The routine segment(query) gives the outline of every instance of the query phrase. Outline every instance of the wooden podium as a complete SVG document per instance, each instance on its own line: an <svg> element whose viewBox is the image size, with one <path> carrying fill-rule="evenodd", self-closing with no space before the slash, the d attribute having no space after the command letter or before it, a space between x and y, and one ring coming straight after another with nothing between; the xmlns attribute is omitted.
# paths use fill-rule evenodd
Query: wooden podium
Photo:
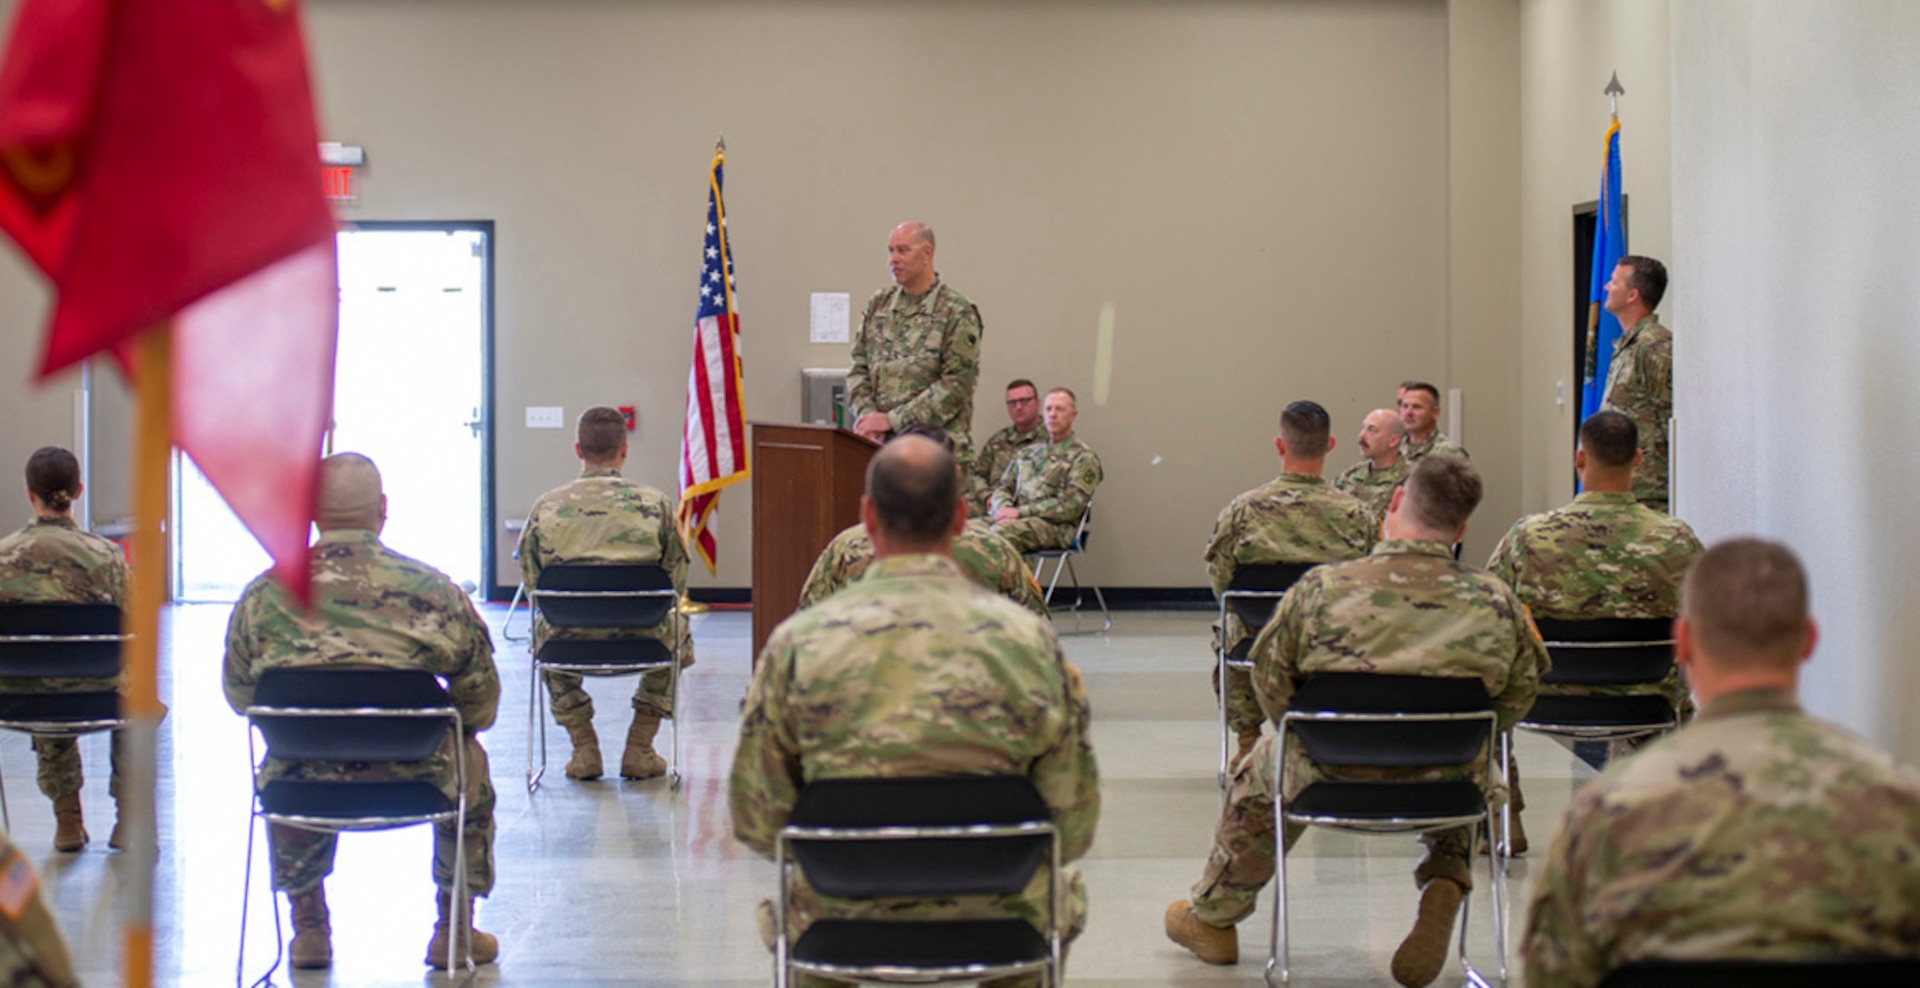
<svg viewBox="0 0 1920 988"><path fill-rule="evenodd" d="M752 648L755 663L773 629L796 610L799 595L818 555L838 532L859 522L859 506L867 464L878 445L847 430L830 426L763 422L752 422L750 436L753 477L752 614Z"/></svg>

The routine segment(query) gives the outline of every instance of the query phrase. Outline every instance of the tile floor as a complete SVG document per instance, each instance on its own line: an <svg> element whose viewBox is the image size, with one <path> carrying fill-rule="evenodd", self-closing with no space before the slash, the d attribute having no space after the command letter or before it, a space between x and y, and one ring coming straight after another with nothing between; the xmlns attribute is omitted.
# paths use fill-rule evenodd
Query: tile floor
<svg viewBox="0 0 1920 988"><path fill-rule="evenodd" d="M536 986L769 983L770 963L753 929L752 906L772 888L772 867L741 849L729 835L725 796L737 708L749 675L749 621L744 613L713 613L694 620L699 662L685 677L686 780L677 794L660 781L573 783L558 773L565 756L565 733L551 732L553 771L537 794L524 791L528 672L525 645L498 638L504 607L483 609L495 632L503 685L500 723L485 736L498 791L498 887L479 910L480 926L500 936L503 961L482 971L475 983ZM1122 612L1110 635L1066 639L1091 694L1105 808L1094 850L1081 864L1091 893L1091 926L1070 955L1069 981L1088 987L1260 983L1271 897L1242 929L1242 962L1235 967L1209 967L1165 940L1161 914L1197 877L1218 811L1216 715L1207 681L1209 613ZM234 979L249 796L246 730L224 703L218 682L227 606L181 604L167 613L162 694L173 710L161 733L159 809L162 851L157 878L156 981L173 985L221 985ZM1312 830L1293 855L1294 982L1308 988L1389 984L1387 959L1411 921L1416 898L1408 875L1420 851L1412 838L1363 838ZM330 886L336 962L332 971L276 976L278 984L358 986L442 984L419 963L434 919L427 829L344 838ZM33 757L22 736L6 735L0 745L17 842L45 874L47 892L90 986L122 981L119 922L124 860L104 847L114 808L105 791L105 736L82 740L90 781L83 795L94 842L80 854L51 852L51 808L33 787ZM1524 735L1516 742L1531 785L1529 823L1539 845L1576 784L1592 772L1552 742ZM263 971L273 955L262 838L257 848L246 982ZM591 681L610 765L624 736L630 680ZM1470 950L1487 970L1493 945L1486 898L1476 896ZM1518 858L1508 880L1513 902L1524 903L1530 865ZM1460 985L1464 975L1455 961L1438 984Z"/></svg>

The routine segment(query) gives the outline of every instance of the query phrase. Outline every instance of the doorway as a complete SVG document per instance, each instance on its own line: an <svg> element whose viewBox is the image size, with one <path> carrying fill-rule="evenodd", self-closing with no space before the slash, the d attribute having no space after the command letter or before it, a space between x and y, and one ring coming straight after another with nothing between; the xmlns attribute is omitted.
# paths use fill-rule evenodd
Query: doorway
<svg viewBox="0 0 1920 988"><path fill-rule="evenodd" d="M470 592L483 585L484 561L493 555L487 516L490 507L492 222L404 223L362 222L344 225L337 235L340 299L333 424L326 437L326 452L360 452L380 466L389 514L382 538L387 547L437 568ZM232 601L270 562L190 460L181 455L175 472L175 600Z"/></svg>

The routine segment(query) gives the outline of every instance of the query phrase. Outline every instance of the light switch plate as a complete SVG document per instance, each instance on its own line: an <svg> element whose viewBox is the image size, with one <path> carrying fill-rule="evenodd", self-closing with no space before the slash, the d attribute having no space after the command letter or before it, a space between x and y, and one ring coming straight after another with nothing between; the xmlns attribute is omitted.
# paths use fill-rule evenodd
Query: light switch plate
<svg viewBox="0 0 1920 988"><path fill-rule="evenodd" d="M565 425L564 420L564 409L559 406L527 406L525 412L527 429L563 429Z"/></svg>

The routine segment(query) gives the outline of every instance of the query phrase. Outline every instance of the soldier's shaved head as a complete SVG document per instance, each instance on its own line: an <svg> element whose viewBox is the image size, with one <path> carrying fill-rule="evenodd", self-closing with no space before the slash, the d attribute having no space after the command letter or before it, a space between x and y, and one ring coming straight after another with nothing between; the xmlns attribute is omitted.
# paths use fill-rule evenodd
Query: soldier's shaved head
<svg viewBox="0 0 1920 988"><path fill-rule="evenodd" d="M922 436L905 436L888 443L871 459L866 478L866 501L871 509L870 526L877 525L881 531L872 533L878 550L884 540L901 549L931 549L952 538L956 505L960 503L959 477L954 458L944 447Z"/></svg>
<svg viewBox="0 0 1920 988"><path fill-rule="evenodd" d="M1323 406L1308 399L1291 402L1283 411L1279 420L1279 431L1292 455L1305 459L1317 459L1325 456L1331 431L1330 415Z"/></svg>
<svg viewBox="0 0 1920 988"><path fill-rule="evenodd" d="M376 465L366 456L356 453L341 453L327 458L321 463L320 489L316 523L323 532L338 529L362 529L379 531L385 516L385 504L380 473Z"/></svg>
<svg viewBox="0 0 1920 988"><path fill-rule="evenodd" d="M1603 468L1631 470L1638 447L1638 427L1631 417L1617 411L1603 410L1592 415L1582 423L1579 434L1580 447L1595 464Z"/></svg>
<svg viewBox="0 0 1920 988"><path fill-rule="evenodd" d="M1707 663L1722 670L1794 669L1805 652L1810 625L1806 572L1793 552L1784 545L1755 538L1737 538L1721 542L1706 550L1690 567L1682 591L1682 616Z"/></svg>
<svg viewBox="0 0 1920 988"><path fill-rule="evenodd" d="M1443 454L1426 456L1418 462L1407 479L1400 510L1419 526L1435 536L1449 537L1464 526L1483 496L1483 484L1477 471L1466 458Z"/></svg>

